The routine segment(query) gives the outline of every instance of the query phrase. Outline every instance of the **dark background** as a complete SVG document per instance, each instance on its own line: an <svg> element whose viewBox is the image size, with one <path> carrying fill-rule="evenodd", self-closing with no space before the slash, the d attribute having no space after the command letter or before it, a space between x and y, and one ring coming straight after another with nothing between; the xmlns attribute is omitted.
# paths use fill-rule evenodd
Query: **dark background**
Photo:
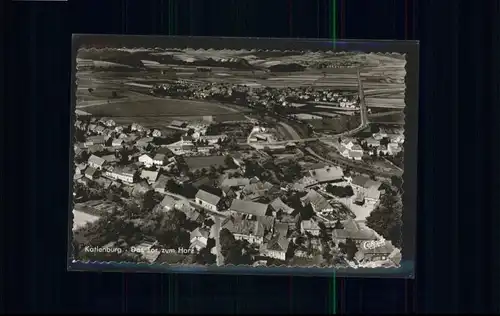
<svg viewBox="0 0 500 316"><path fill-rule="evenodd" d="M2 2L0 9L5 37L4 80L5 103L1 105L4 119L2 191L3 224L2 233L5 266L0 284L0 307L6 312L87 312L258 313L352 313L419 312L500 312L498 241L499 181L498 150L500 90L499 85L500 1L362 0L234 0L177 0L176 7L167 1L71 0L67 3L43 1ZM338 279L336 283L330 278L135 274L66 272L67 195L69 138L71 33L146 34L217 36L292 37L370 39L420 39L420 97L418 241L417 280L357 279ZM336 5L336 19L332 19L332 4Z"/></svg>

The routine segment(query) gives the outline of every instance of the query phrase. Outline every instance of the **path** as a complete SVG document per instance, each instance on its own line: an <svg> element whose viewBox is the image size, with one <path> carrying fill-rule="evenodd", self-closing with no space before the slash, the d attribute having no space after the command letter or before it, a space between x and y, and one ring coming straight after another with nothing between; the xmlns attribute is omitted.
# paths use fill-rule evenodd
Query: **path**
<svg viewBox="0 0 500 316"><path fill-rule="evenodd" d="M221 222L220 218L214 217L215 233L214 239L215 237L216 251L216 260L217 266L222 266L224 263L224 259L221 252L220 236L221 226Z"/></svg>

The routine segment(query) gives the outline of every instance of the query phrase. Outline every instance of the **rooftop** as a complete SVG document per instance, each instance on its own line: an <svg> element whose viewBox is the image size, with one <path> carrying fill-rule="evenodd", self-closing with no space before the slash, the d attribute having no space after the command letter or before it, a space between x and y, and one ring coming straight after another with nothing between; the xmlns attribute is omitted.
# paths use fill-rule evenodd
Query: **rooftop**
<svg viewBox="0 0 500 316"><path fill-rule="evenodd" d="M344 175L342 168L334 166L332 167L327 166L329 167L326 167L309 171L310 177L314 179L316 181L320 183L341 180Z"/></svg>
<svg viewBox="0 0 500 316"><path fill-rule="evenodd" d="M219 202L221 198L221 197L206 191L202 189L200 189L196 194L195 198L199 199L203 201L212 205L217 205Z"/></svg>
<svg viewBox="0 0 500 316"><path fill-rule="evenodd" d="M305 196L301 198L301 200L304 204L308 204L308 203L312 205L316 211L320 211L326 209L331 208L331 206L327 200L321 194L314 190L309 190L309 191Z"/></svg>
<svg viewBox="0 0 500 316"><path fill-rule="evenodd" d="M265 216L267 212L268 206L267 204L263 204L255 202L236 199L235 198L232 202L230 209L233 211L240 213L259 216Z"/></svg>
<svg viewBox="0 0 500 316"><path fill-rule="evenodd" d="M105 159L102 158L94 155L92 155L88 158L88 162L97 165L101 166L105 163Z"/></svg>

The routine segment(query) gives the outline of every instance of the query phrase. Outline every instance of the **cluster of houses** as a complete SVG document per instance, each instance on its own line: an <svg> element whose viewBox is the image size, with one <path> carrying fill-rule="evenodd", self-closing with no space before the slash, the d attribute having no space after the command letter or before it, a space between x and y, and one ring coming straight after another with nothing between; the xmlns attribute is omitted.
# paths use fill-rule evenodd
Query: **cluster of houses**
<svg viewBox="0 0 500 316"><path fill-rule="evenodd" d="M380 133L375 133L370 137L364 140L365 150L362 147L357 140L350 138L344 138L339 145L338 150L341 155L346 158L359 161L363 159L364 154L379 155L387 155L394 156L402 151L402 145L404 142L404 134L398 134L388 135L387 133L379 132Z"/></svg>
<svg viewBox="0 0 500 316"><path fill-rule="evenodd" d="M234 170L227 170L217 180L193 184L197 191L193 199L183 198L167 193L167 182L172 179L179 182L179 176L169 176L170 172L179 166L179 155L189 156L185 152L193 152L191 148L200 143L204 146L216 146L225 139L225 135L205 136L201 125L187 136L183 136L180 141L162 146L150 146L155 137L161 137L161 131L147 130L134 123L126 134L111 121L100 121L87 125L88 135L84 141L75 145L75 155L79 149L88 153L88 159L76 165L74 179L80 183L97 182L105 189L112 185L119 186L134 196L140 196L149 190L153 190L164 195L163 200L156 206L157 210L169 211L175 209L182 210L192 221L198 221L204 210L226 218L219 224L208 227L201 225L191 232L190 249L200 250L207 247L209 238L215 238L221 229L228 229L237 240L245 240L257 247L261 256L281 260L289 258L292 243L298 236L303 235L316 239L326 227L331 237L337 244L348 238L357 241L377 241L381 238L368 228L357 229L352 215L339 208L335 198L325 191L326 185L352 186L356 203L376 205L381 196L380 182L362 176L348 177L338 166L326 166L308 170L300 181L289 185L278 185L263 181L256 177L251 178L243 177L245 164L241 153L231 154ZM190 171L225 165L227 156L201 156L183 158ZM387 258L396 248L388 244L382 247L359 250L358 260L371 260L370 258ZM300 208L310 208L314 215L311 219L303 220L299 209L295 209L284 196L291 190L301 193ZM121 164L119 154L99 154L106 148L123 148L132 145L136 150ZM340 144L350 156L359 151L363 154L361 147L352 140L345 140ZM336 221L344 222L344 229L331 229ZM183 122L173 121L176 128L184 129L188 126ZM238 176L229 176L229 171L233 171ZM266 133L261 128L254 133ZM258 156L260 152L253 152L253 156ZM99 145L99 150L90 150ZM211 251L218 252L215 246ZM299 154L292 153L293 158Z"/></svg>

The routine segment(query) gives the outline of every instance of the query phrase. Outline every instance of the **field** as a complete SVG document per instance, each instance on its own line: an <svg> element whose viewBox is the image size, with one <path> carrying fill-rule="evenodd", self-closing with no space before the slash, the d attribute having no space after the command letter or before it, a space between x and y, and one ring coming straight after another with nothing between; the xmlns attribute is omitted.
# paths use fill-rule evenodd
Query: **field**
<svg viewBox="0 0 500 316"><path fill-rule="evenodd" d="M165 99L155 98L149 100L117 102L101 104L93 106L85 107L85 111L97 116L116 117L134 117L185 116L200 116L217 115L232 114L246 109L237 110L236 106L230 108L226 105L221 105L214 103L199 101Z"/></svg>
<svg viewBox="0 0 500 316"><path fill-rule="evenodd" d="M312 125L312 126L315 131L330 134L336 134L344 132L348 130L351 130L357 127L361 124L361 119L357 114L352 116L341 116L334 118L325 118L321 120L313 120L303 121Z"/></svg>
<svg viewBox="0 0 500 316"><path fill-rule="evenodd" d="M405 114L401 111L397 112L391 112L390 114L384 115L369 116L369 118L370 122L377 123L383 123L392 124L390 123L399 124L404 124L405 119L404 115Z"/></svg>

